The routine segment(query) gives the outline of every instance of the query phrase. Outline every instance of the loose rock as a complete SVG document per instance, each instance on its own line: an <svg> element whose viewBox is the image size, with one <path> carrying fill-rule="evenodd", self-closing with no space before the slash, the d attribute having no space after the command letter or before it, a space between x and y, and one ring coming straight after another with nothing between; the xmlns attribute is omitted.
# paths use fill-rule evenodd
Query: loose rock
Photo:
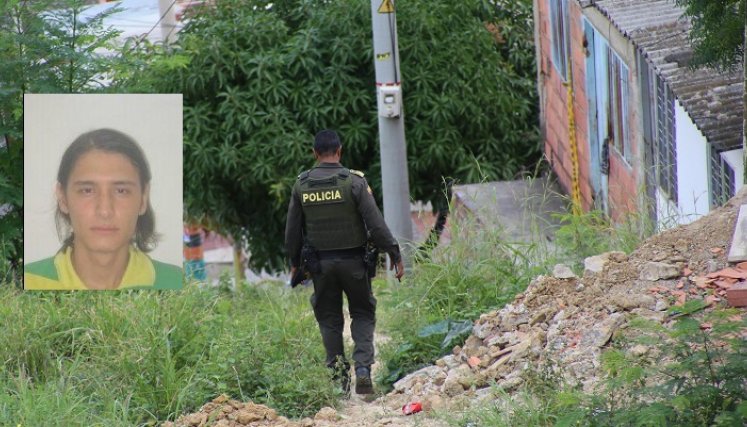
<svg viewBox="0 0 747 427"><path fill-rule="evenodd" d="M556 264L553 269L553 277L560 279L570 279L577 278L576 274L573 272L571 268L564 264Z"/></svg>
<svg viewBox="0 0 747 427"><path fill-rule="evenodd" d="M318 411L314 418L315 421L336 421L338 418L337 411L330 407L324 407Z"/></svg>
<svg viewBox="0 0 747 427"><path fill-rule="evenodd" d="M679 277L681 270L675 265L659 262L647 262L642 266L640 274L640 280L655 281L665 279L669 279Z"/></svg>

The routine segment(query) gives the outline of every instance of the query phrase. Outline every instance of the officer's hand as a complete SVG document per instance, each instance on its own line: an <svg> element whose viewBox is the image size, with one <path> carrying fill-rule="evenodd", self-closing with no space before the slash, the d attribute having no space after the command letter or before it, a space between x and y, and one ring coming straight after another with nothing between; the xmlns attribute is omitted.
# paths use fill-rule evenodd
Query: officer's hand
<svg viewBox="0 0 747 427"><path fill-rule="evenodd" d="M390 260L390 270L394 269L395 271L395 276L399 281L404 274L404 267L402 259L401 259L396 263Z"/></svg>

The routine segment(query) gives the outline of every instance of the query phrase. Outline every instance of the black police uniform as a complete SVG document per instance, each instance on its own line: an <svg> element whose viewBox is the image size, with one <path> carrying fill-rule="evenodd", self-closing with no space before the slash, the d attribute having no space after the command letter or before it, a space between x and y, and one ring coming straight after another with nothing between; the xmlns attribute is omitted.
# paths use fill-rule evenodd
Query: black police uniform
<svg viewBox="0 0 747 427"><path fill-rule="evenodd" d="M370 367L374 362L374 349L373 342L376 302L363 258L366 233L370 233L371 240L381 250L387 252L395 262L400 260L399 246L386 225L362 173L347 169L338 163L320 163L314 168L301 174L294 185L288 211L285 235L285 246L293 267L301 268L301 250L305 238L318 251L321 267L321 272L311 272L314 286L311 302L319 326L326 352L327 366L334 368L339 361L348 367L344 354L343 339L344 323L342 293L347 296L350 314L352 319L351 332L354 343L353 359L356 367Z"/></svg>

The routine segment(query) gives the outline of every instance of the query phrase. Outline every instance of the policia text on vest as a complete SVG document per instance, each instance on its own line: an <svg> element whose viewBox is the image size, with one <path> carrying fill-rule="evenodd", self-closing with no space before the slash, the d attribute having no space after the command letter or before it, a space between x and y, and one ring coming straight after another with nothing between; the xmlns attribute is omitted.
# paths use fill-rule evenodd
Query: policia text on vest
<svg viewBox="0 0 747 427"><path fill-rule="evenodd" d="M344 200L341 192L338 188L334 190L321 191L311 192L303 192L301 196L303 205L311 204L315 204L344 202Z"/></svg>

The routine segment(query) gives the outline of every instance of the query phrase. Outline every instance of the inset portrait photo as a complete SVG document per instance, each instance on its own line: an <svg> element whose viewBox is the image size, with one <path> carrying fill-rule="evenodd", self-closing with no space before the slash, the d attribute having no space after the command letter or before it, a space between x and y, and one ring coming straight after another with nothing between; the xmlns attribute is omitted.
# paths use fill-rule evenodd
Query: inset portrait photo
<svg viewBox="0 0 747 427"><path fill-rule="evenodd" d="M183 281L182 260L182 95L158 94L26 94L24 98L24 290L180 289Z"/></svg>

